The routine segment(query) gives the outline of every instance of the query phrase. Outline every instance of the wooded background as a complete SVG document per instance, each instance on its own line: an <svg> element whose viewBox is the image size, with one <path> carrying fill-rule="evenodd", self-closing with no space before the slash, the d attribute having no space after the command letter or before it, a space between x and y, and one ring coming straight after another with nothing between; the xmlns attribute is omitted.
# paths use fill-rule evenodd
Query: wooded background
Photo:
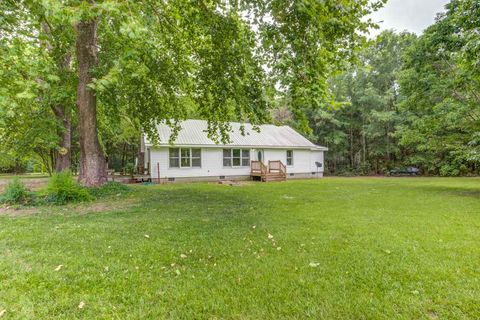
<svg viewBox="0 0 480 320"><path fill-rule="evenodd" d="M480 133L480 4L474 0L453 0L421 36L405 32L385 31L374 39L367 39L367 31L375 25L365 17L382 6L385 1L370 2L366 0L324 1L251 0L237 1L7 1L0 2L0 172L60 171L69 169L80 174L80 181L89 186L104 183L106 164L117 171L133 172L142 130L154 140L154 124L165 119L177 130L177 120L189 118L206 119L210 122L209 135L217 141L228 141L228 121L289 124L315 142L329 148L326 157L326 173L344 175L384 174L393 167L418 166L425 175L478 175Z"/></svg>

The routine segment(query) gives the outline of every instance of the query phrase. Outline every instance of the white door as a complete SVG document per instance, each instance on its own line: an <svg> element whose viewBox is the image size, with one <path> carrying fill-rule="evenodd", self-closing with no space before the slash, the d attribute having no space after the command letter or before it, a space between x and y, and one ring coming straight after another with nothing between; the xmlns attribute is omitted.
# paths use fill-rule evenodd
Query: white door
<svg viewBox="0 0 480 320"><path fill-rule="evenodd" d="M255 160L264 162L264 150L262 149L254 149L254 156Z"/></svg>

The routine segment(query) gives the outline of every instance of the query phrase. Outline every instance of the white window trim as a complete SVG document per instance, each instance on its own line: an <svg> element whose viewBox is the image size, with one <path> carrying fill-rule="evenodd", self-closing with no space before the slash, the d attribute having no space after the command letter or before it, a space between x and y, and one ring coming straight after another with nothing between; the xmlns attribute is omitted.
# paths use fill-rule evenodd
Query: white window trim
<svg viewBox="0 0 480 320"><path fill-rule="evenodd" d="M289 149L287 150L286 151L286 166L289 167L293 167L295 162L294 159L294 151L293 149ZM291 159L292 160L290 166L288 163L288 153L290 150L292 154Z"/></svg>
<svg viewBox="0 0 480 320"><path fill-rule="evenodd" d="M222 148L222 164L223 168L245 168L250 167L251 155L251 150L246 148L226 148ZM234 166L233 163L233 151L234 149L236 150L240 150L240 165L238 166ZM230 166L225 166L223 160L224 162L225 157L223 155L223 150L230 150ZM243 157L243 150L248 150L249 152L249 158L248 156L249 161L248 165L244 166L243 164L242 166L243 160L244 159L248 159Z"/></svg>
<svg viewBox="0 0 480 320"><path fill-rule="evenodd" d="M202 150L201 148L181 147L171 147L173 148L168 148L168 168L177 169L198 169L202 168ZM179 149L179 154L178 161L179 159L179 164L178 168L177 166L172 167L170 164L170 158L171 160L170 154L170 150L172 149ZM192 149L199 149L200 151L200 166L192 166L192 159L194 158L193 155ZM188 166L182 166L182 154L181 156L182 149L188 149L190 150L189 155L189 161L190 165ZM195 157L196 159L199 157Z"/></svg>

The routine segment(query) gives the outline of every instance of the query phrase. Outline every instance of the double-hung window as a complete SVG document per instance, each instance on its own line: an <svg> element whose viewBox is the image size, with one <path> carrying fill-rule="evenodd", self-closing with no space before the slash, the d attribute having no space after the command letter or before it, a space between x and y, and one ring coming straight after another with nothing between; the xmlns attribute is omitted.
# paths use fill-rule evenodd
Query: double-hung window
<svg viewBox="0 0 480 320"><path fill-rule="evenodd" d="M292 166L293 164L293 150L287 150L286 153L286 162L287 166Z"/></svg>
<svg viewBox="0 0 480 320"><path fill-rule="evenodd" d="M249 166L250 164L250 150L248 149L223 149L223 166L227 167L231 166L232 167L238 167Z"/></svg>
<svg viewBox="0 0 480 320"><path fill-rule="evenodd" d="M182 168L197 167L201 167L201 149L191 148L169 148L169 167L174 168Z"/></svg>

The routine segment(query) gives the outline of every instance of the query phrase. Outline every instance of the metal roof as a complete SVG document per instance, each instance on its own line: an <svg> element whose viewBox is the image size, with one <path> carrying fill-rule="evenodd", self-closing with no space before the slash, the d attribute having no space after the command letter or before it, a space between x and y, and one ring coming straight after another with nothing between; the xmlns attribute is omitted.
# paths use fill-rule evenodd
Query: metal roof
<svg viewBox="0 0 480 320"><path fill-rule="evenodd" d="M259 125L260 132L253 130L252 125L247 123L243 124L245 129L245 135L242 135L240 129L241 123L233 122L229 122L232 129L229 135L231 143L225 144L217 144L207 136L207 121L203 120L186 120L179 123L181 128L176 139L173 144L177 146L237 146L248 147L295 148L305 148L319 150L327 150L327 148L315 145L289 126ZM160 141L160 145L168 145L172 129L167 125L163 123L157 126ZM147 140L146 145L153 145Z"/></svg>

